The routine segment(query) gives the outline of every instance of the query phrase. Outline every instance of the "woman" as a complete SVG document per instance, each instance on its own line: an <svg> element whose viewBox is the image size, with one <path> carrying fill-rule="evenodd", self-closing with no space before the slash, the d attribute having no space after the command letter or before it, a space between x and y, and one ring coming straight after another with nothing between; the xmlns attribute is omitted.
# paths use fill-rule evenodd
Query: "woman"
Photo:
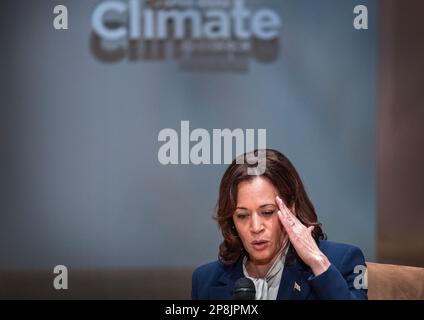
<svg viewBox="0 0 424 320"><path fill-rule="evenodd" d="M268 149L263 152L266 158L265 167L261 175L250 175L254 165L245 160L258 155L258 151L242 155L244 161L234 160L224 174L220 186L216 218L224 238L219 248L219 260L202 266L195 270L192 277L192 299L232 299L235 281L243 277L249 278L254 282L256 290L256 300L293 299L367 299L367 290L354 279L360 275L357 270L364 270L365 260L361 250L353 246L326 241L313 206L306 193L298 173L288 159L278 151Z"/></svg>

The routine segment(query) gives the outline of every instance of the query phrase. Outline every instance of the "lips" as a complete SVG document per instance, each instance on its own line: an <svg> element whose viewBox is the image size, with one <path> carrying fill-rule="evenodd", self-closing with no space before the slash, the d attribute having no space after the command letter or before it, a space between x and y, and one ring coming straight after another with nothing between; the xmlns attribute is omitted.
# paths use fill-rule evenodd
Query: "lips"
<svg viewBox="0 0 424 320"><path fill-rule="evenodd" d="M268 245L269 241L265 240L255 240L251 242L252 245L254 249L258 250L262 250L266 248Z"/></svg>
<svg viewBox="0 0 424 320"><path fill-rule="evenodd" d="M255 240L251 242L252 245L265 243L269 242L267 240L263 240L259 239L261 240Z"/></svg>

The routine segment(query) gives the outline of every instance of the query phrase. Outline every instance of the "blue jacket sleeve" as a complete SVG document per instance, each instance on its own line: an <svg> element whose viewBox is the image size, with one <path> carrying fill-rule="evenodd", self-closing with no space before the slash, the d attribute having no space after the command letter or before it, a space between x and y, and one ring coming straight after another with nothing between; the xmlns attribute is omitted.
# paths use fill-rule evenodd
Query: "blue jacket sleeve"
<svg viewBox="0 0 424 320"><path fill-rule="evenodd" d="M354 273L358 272L355 267L360 266L359 270L366 270L365 260L362 251L356 247L351 247L345 254L338 268L332 264L330 266L325 272L317 276L311 276L308 280L311 286L319 299L333 299L338 300L367 299L366 277L365 272L361 273ZM363 277L363 281L355 281L355 277Z"/></svg>

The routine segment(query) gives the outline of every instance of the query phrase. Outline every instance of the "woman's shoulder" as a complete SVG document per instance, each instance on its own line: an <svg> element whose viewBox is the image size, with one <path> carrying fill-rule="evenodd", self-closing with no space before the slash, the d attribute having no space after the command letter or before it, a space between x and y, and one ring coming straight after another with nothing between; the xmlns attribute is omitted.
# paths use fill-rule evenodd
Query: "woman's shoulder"
<svg viewBox="0 0 424 320"><path fill-rule="evenodd" d="M223 266L220 261L216 260L202 265L198 267L193 271L192 276L192 284L193 286L192 295L197 296L202 292L202 288L215 284L218 280L223 272Z"/></svg>
<svg viewBox="0 0 424 320"><path fill-rule="evenodd" d="M211 262L204 264L198 267L194 270L192 275L193 279L200 279L207 280L213 282L219 279L222 275L234 272L234 268L237 268L236 263L228 265L223 263L219 259Z"/></svg>
<svg viewBox="0 0 424 320"><path fill-rule="evenodd" d="M234 264L227 265L218 260L201 265L193 271L192 278L192 299L208 299L211 297L209 291L211 287L222 287L223 283L227 283L228 279L232 275L239 273L236 273L238 265ZM215 297L221 297L222 294L226 294L229 292L225 291L220 293L215 292Z"/></svg>
<svg viewBox="0 0 424 320"><path fill-rule="evenodd" d="M212 276L220 274L225 271L226 267L221 261L217 260L201 265L194 270L192 274L202 278L205 276L211 277Z"/></svg>
<svg viewBox="0 0 424 320"><path fill-rule="evenodd" d="M362 250L358 247L354 245L345 243L337 242L326 240L319 240L319 246L321 250L331 251L338 252L344 252L353 250L353 251L357 250L361 251Z"/></svg>
<svg viewBox="0 0 424 320"><path fill-rule="evenodd" d="M341 243L325 240L320 240L318 245L320 249L329 259L333 263L342 264L348 261L354 261L361 264L365 263L365 259L362 250L358 247L351 244Z"/></svg>
<svg viewBox="0 0 424 320"><path fill-rule="evenodd" d="M216 261L209 262L202 265L201 265L195 269L193 273L208 273L215 270L220 269L222 264L219 260L214 260Z"/></svg>

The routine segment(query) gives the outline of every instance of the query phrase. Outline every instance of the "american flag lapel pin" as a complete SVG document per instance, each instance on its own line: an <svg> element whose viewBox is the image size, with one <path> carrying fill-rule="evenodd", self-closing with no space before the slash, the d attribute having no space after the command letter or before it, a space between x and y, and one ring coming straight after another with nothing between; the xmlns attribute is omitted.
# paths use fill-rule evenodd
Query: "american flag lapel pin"
<svg viewBox="0 0 424 320"><path fill-rule="evenodd" d="M301 288L299 284L296 282L294 282L294 288L293 289L298 291L301 292Z"/></svg>

